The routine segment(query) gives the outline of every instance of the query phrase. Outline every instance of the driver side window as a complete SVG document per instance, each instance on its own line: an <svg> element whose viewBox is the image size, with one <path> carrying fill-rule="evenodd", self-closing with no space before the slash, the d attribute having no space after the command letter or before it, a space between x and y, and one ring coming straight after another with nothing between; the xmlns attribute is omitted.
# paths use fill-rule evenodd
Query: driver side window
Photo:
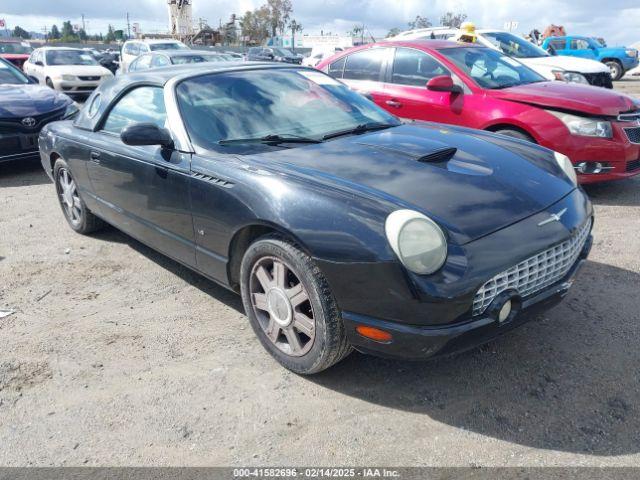
<svg viewBox="0 0 640 480"><path fill-rule="evenodd" d="M158 87L139 87L131 91L121 98L111 110L103 124L102 131L118 135L129 125L136 123L153 123L164 129L167 118L163 89Z"/></svg>
<svg viewBox="0 0 640 480"><path fill-rule="evenodd" d="M445 75L450 76L450 72L432 57L423 52L407 48L397 48L393 64L392 83L397 84L404 85L425 87L428 81L435 77Z"/></svg>

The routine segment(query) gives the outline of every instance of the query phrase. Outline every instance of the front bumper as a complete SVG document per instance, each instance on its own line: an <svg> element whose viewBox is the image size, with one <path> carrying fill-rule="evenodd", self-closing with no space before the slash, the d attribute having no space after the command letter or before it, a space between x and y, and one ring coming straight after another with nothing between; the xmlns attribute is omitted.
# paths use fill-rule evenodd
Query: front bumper
<svg viewBox="0 0 640 480"><path fill-rule="evenodd" d="M65 93L65 94L73 96L78 95L88 95L92 93L100 84L102 80L92 81L71 81L53 80L54 88Z"/></svg>
<svg viewBox="0 0 640 480"><path fill-rule="evenodd" d="M35 159L39 158L38 143L38 133L30 134L12 133L14 134L0 134L0 163Z"/></svg>
<svg viewBox="0 0 640 480"><path fill-rule="evenodd" d="M591 235L583 248L579 258L565 277L557 283L530 297L523 299L518 312L514 314L506 321L500 322L497 315L488 313L468 321L446 326L422 326L408 325L343 311L343 320L348 338L353 347L361 352L383 357L419 360L457 353L477 347L522 325L535 318L536 315L560 303L567 294L573 283L576 275L588 257L592 244ZM355 330L359 326L366 326L384 330L392 335L392 341L385 343L377 342L362 336Z"/></svg>

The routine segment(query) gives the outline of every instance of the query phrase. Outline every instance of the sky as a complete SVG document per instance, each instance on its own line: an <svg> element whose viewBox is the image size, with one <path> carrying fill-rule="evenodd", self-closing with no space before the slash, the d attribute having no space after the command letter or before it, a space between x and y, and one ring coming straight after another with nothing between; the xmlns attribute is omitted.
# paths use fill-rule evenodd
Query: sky
<svg viewBox="0 0 640 480"><path fill-rule="evenodd" d="M304 26L303 34L318 34L322 31L343 34L351 30L357 24L364 24L375 37L384 37L389 30L395 27L406 29L407 23L419 14L428 18L436 25L444 11L464 12L479 28L502 28L507 21L519 22L518 33L527 33L534 28L542 30L551 23L564 25L570 33L606 38L609 45L629 45L640 42L640 0L536 0L527 2L510 0L292 0L294 10L293 17ZM84 14L88 33L105 32L109 23L117 28L126 28L126 13L129 12L131 21L140 23L143 32L167 31L168 27L166 0L0 0L0 19L5 18L9 29L19 25L27 30L39 31L68 19L75 24L82 24L80 15ZM205 18L211 26L217 26L221 20L226 21L233 12L239 15L263 4L266 0L194 0L194 18Z"/></svg>

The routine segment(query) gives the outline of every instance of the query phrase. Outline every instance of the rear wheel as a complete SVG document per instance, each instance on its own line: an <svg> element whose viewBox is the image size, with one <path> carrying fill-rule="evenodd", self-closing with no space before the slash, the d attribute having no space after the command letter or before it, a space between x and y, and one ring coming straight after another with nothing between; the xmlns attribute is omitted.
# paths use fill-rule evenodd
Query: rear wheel
<svg viewBox="0 0 640 480"><path fill-rule="evenodd" d="M614 60L609 60L611 61L606 61L605 64L609 67L611 74L612 80L616 81L621 79L622 78L624 74L624 70L621 64L618 62Z"/></svg>
<svg viewBox="0 0 640 480"><path fill-rule="evenodd" d="M55 163L54 168L54 179L60 205L67 221L73 230L82 234L87 234L98 230L104 226L104 222L94 215L87 207L80 197L78 191L76 182L67 164L63 159L59 158Z"/></svg>
<svg viewBox="0 0 640 480"><path fill-rule="evenodd" d="M285 367L299 374L314 374L326 369L343 359L351 352L351 347L347 341L340 313L326 281L312 259L291 243L277 236L270 235L260 239L250 246L244 256L241 267L241 290L244 307L255 333L263 345L275 359Z"/></svg>
<svg viewBox="0 0 640 480"><path fill-rule="evenodd" d="M536 143L535 139L534 139L529 135L525 133L518 130L512 129L501 129L494 132L494 133L515 138L533 143Z"/></svg>

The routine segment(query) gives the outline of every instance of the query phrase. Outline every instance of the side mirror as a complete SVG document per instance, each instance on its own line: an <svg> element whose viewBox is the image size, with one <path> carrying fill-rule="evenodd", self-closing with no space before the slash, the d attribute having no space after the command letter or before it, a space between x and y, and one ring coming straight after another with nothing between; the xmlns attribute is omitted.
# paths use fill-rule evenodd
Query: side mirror
<svg viewBox="0 0 640 480"><path fill-rule="evenodd" d="M454 93L456 94L463 93L463 90L461 86L454 84L452 77L447 75L443 75L432 78L428 81L427 85L427 89L431 91L448 92Z"/></svg>
<svg viewBox="0 0 640 480"><path fill-rule="evenodd" d="M32 76L28 76L29 83L32 84L39 84L39 80L36 77Z"/></svg>
<svg viewBox="0 0 640 480"><path fill-rule="evenodd" d="M122 131L120 136L123 143L132 146L144 146L159 145L165 148L172 148L174 143L168 130L160 127L152 123L137 123L128 126Z"/></svg>
<svg viewBox="0 0 640 480"><path fill-rule="evenodd" d="M44 65L42 61L37 61L36 60L35 65L43 67Z"/></svg>

